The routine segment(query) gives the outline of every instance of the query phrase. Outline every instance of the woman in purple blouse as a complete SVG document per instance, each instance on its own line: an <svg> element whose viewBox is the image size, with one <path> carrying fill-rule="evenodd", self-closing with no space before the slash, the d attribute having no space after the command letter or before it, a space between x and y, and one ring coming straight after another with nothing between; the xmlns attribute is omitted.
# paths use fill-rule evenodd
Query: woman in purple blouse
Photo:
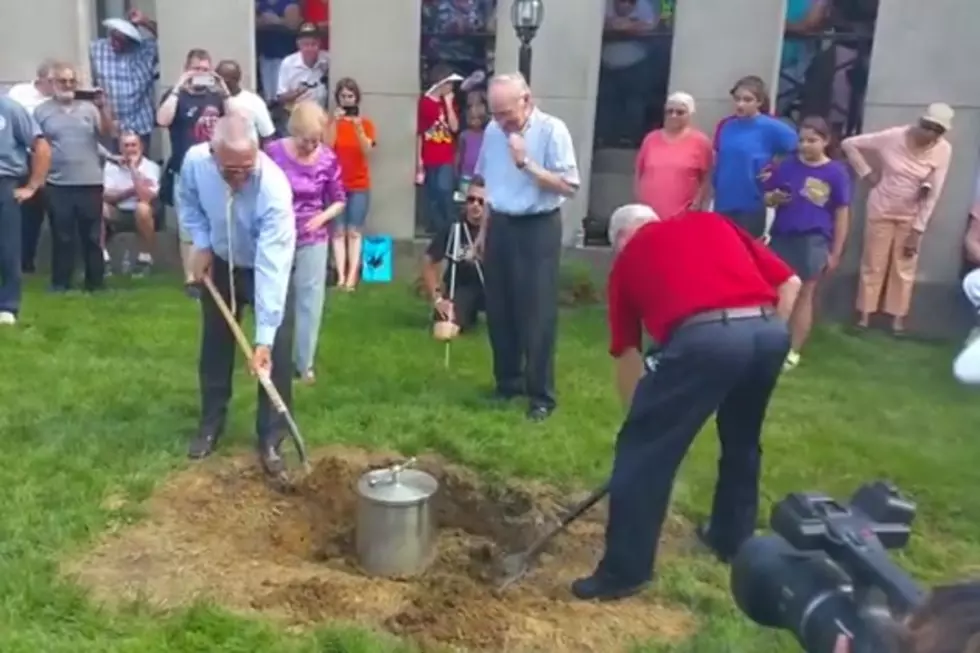
<svg viewBox="0 0 980 653"><path fill-rule="evenodd" d="M293 108L288 124L289 137L268 143L265 151L284 171L292 186L297 235L297 245L292 283L295 301L295 347L294 358L297 374L307 384L315 382L314 362L326 293L326 280L329 258L332 221L343 212L346 200L339 164L333 151L321 142L326 119L324 111L314 102L301 102Z"/></svg>
<svg viewBox="0 0 980 653"><path fill-rule="evenodd" d="M842 162L831 159L827 153L831 135L827 122L818 116L804 119L799 129L799 147L796 155L782 160L765 183L767 204L777 207L770 233L770 248L791 267L804 282L790 317L791 347L784 369L791 369L800 362L800 352L812 327L814 299L818 282L826 274L836 269L842 255L849 227L849 206L851 198L851 183L848 169Z"/></svg>

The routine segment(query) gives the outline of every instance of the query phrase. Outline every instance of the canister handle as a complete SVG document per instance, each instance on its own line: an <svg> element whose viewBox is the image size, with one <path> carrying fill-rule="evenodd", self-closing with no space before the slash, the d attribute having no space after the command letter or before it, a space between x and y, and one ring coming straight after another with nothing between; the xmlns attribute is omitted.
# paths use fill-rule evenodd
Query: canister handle
<svg viewBox="0 0 980 653"><path fill-rule="evenodd" d="M408 468L413 467L417 461L415 456L401 463L396 464L384 469L377 470L368 478L368 485L372 487L382 483L393 485L398 483L401 472ZM382 472L387 472L387 478L383 480L380 477Z"/></svg>

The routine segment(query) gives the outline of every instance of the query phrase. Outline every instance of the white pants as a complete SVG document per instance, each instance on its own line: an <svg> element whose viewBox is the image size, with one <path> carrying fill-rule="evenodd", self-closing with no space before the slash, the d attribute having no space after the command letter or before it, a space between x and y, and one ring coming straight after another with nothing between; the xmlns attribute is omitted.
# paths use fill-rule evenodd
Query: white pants
<svg viewBox="0 0 980 653"><path fill-rule="evenodd" d="M980 337L973 337L966 346L956 358L953 365L953 374L958 381L965 384L980 384ZM963 281L962 287L967 298L971 303L976 311L980 314L980 267L967 274Z"/></svg>

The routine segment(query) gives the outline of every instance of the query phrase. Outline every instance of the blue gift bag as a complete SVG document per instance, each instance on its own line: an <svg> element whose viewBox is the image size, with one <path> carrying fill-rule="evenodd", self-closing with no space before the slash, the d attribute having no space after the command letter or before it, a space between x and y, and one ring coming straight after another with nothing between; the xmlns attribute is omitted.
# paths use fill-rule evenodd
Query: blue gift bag
<svg viewBox="0 0 980 653"><path fill-rule="evenodd" d="M393 279L393 259L394 253L392 236L379 235L381 236L365 236L362 240L362 270L361 277L362 281L370 283L390 283Z"/></svg>

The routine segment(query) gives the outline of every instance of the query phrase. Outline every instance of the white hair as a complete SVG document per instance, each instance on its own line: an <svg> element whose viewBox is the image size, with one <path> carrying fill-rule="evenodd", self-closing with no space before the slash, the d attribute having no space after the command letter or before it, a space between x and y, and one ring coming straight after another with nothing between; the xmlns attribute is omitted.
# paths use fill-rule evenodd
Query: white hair
<svg viewBox="0 0 980 653"><path fill-rule="evenodd" d="M215 125L210 143L214 149L223 148L238 151L257 149L259 145L259 137L253 121L242 113L236 111L218 119Z"/></svg>
<svg viewBox="0 0 980 653"><path fill-rule="evenodd" d="M694 113L696 107L694 98L691 94L681 91L675 91L669 95L666 101L666 104L678 104L685 107L689 113Z"/></svg>
<svg viewBox="0 0 980 653"><path fill-rule="evenodd" d="M655 211L649 206L642 204L627 204L616 209L610 217L608 227L608 238L611 245L616 246L620 236L624 229L638 226L645 223L658 220L659 218Z"/></svg>
<svg viewBox="0 0 980 653"><path fill-rule="evenodd" d="M498 74L492 77L488 85L488 89L494 86L508 86L513 87L520 92L530 92L530 87L525 77L518 71L513 73L508 73Z"/></svg>

